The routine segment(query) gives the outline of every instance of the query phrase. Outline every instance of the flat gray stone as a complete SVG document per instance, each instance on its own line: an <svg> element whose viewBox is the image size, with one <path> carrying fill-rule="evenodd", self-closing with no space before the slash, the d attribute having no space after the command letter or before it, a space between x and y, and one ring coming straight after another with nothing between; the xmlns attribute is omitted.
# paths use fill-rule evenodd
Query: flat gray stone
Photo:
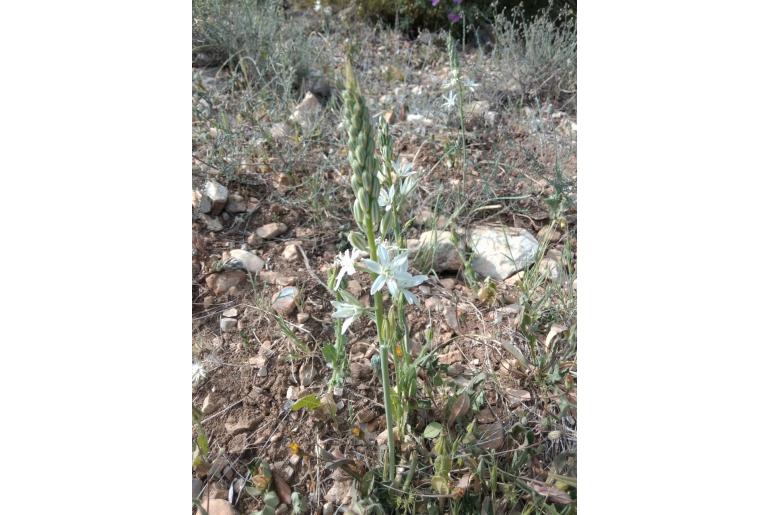
<svg viewBox="0 0 770 515"><path fill-rule="evenodd" d="M538 250L538 241L531 233L521 228L481 226L471 230L469 236L469 244L474 253L471 263L472 268L480 275L497 280L504 280L515 273L528 267L534 263Z"/></svg>

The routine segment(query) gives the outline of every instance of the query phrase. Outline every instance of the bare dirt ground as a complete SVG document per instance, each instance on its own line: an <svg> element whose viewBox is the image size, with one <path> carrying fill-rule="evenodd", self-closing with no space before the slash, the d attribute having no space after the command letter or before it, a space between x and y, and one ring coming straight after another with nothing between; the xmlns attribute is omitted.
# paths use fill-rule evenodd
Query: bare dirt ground
<svg viewBox="0 0 770 515"><path fill-rule="evenodd" d="M199 410L209 447L206 463L192 472L202 491L197 498L229 498L239 513L249 513L264 506L244 488L254 479L250 465L256 457L272 465L274 480L301 494L309 513L351 509L350 481L343 472L318 458L317 446L363 471L382 469L382 451L375 438L385 429L380 382L370 360L378 353L375 324L359 320L350 328L348 350L349 371L343 387L331 392L336 409L334 417L306 409L291 411L293 402L311 392L321 397L328 393L330 372L320 348L334 339L332 296L323 285L338 253L350 247L345 234L354 227L346 139L338 100L346 34L311 25L307 37L321 56L315 63L316 77L295 87L282 101L240 83L232 68L193 67L192 358L204 371L193 387L192 405ZM477 86L467 104L465 131L451 111L442 108L442 87L449 72L445 43L430 33L413 40L387 29L360 29L360 49L354 65L373 116L390 119L396 155L412 164L422 177L407 213L414 220L406 236L414 240L433 226L463 235L473 227L496 224L528 230L542 245L537 263L505 280L487 282L464 267L435 272L436 266L421 269L431 278L415 291L422 303L408 312L414 352L427 343L426 329L433 330L432 347L448 389L415 410L411 426L417 436L431 420L446 421L450 391L473 391L474 404L464 420L489 428L485 446L515 478L499 477L511 487L491 498L500 513L518 513L527 502L545 512L568 505L570 488L556 485L556 479L576 478L576 381L575 344L576 252L576 124L574 103L555 107L527 97L489 49L468 47L460 53L462 70ZM204 213L206 183L211 179L227 188L228 203L218 216ZM264 261L257 275L226 267L231 251L246 249ZM431 495L430 461L420 462L410 494L418 506ZM289 285L296 288L294 304L278 318L272 298ZM360 272L351 288L367 306L371 279ZM317 91L312 110L291 117L309 89ZM459 492L479 495L473 501L478 509L487 490L473 481ZM473 464L459 459L451 479L458 482ZM261 237L257 230L271 223L282 224L273 236ZM459 146L465 132L466 154Z"/></svg>

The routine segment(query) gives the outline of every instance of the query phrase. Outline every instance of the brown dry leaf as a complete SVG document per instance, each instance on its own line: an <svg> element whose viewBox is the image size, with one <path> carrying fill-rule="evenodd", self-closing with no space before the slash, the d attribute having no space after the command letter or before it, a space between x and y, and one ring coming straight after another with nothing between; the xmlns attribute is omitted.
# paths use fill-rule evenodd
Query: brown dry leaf
<svg viewBox="0 0 770 515"><path fill-rule="evenodd" d="M299 378L301 386L309 386L314 378L315 376L315 369L312 360L304 362L300 367L299 372Z"/></svg>
<svg viewBox="0 0 770 515"><path fill-rule="evenodd" d="M554 338L561 333L567 330L567 327L559 324L555 324L551 326L551 327L545 341L545 349L549 349L551 343Z"/></svg>
<svg viewBox="0 0 770 515"><path fill-rule="evenodd" d="M444 306L444 314L447 325L455 332L458 333L459 331L459 325L457 317L456 305Z"/></svg>
<svg viewBox="0 0 770 515"><path fill-rule="evenodd" d="M291 505L291 496L292 490L285 479L283 478L282 473L276 467L271 466L271 470L276 492L281 501L282 502L288 505Z"/></svg>
<svg viewBox="0 0 770 515"><path fill-rule="evenodd" d="M471 477L472 477L470 473L465 473L467 474L463 475L461 479L457 481L456 486L458 488L465 489L469 488L471 481Z"/></svg>
<svg viewBox="0 0 770 515"><path fill-rule="evenodd" d="M525 402L531 400L531 393L525 390L513 389L506 389L505 391L507 396L514 402Z"/></svg>
<svg viewBox="0 0 770 515"><path fill-rule="evenodd" d="M537 493L545 497L548 501L559 504L569 504L572 502L572 498L566 493L553 486L549 485L533 483L529 482L528 485Z"/></svg>
<svg viewBox="0 0 770 515"><path fill-rule="evenodd" d="M467 393L463 392L459 397L457 397L453 403L447 423L447 425L451 428L456 420L464 416L468 411L470 407L470 401L469 397Z"/></svg>

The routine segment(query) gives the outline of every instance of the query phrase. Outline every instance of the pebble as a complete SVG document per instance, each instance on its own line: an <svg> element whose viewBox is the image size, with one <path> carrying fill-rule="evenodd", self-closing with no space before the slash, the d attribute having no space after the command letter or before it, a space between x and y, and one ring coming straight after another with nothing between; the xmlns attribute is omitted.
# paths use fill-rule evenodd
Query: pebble
<svg viewBox="0 0 770 515"><path fill-rule="evenodd" d="M306 130L311 127L316 118L322 110L321 104L314 94L312 92L308 91L302 101L297 106L289 119L298 123Z"/></svg>
<svg viewBox="0 0 770 515"><path fill-rule="evenodd" d="M263 225L256 230L256 234L261 238L266 239L274 238L286 232L288 228L285 223L280 222Z"/></svg>
<svg viewBox="0 0 770 515"><path fill-rule="evenodd" d="M302 324L306 322L310 319L310 315L307 313L300 313L297 315L297 319L298 323Z"/></svg>
<svg viewBox="0 0 770 515"><path fill-rule="evenodd" d="M220 321L220 328L222 332L229 332L234 331L237 327L237 320L232 318L222 318Z"/></svg>
<svg viewBox="0 0 770 515"><path fill-rule="evenodd" d="M223 230L223 225L221 221L217 218L207 215L203 214L199 217L204 221L207 230L214 232L218 232Z"/></svg>
<svg viewBox="0 0 770 515"><path fill-rule="evenodd" d="M237 317L238 313L237 309L235 308L230 308L226 310L222 313L222 317L233 318Z"/></svg>
<svg viewBox="0 0 770 515"><path fill-rule="evenodd" d="M242 213L247 211L247 205L243 198L239 195L231 195L228 200L225 209L228 213L235 214Z"/></svg>
<svg viewBox="0 0 770 515"><path fill-rule="evenodd" d="M211 414L216 411L220 406L220 402L218 402L212 398L212 394L207 394L202 403L201 412L205 415Z"/></svg>
<svg viewBox="0 0 770 515"><path fill-rule="evenodd" d="M443 287L448 290L452 290L457 282L454 279L450 278L443 278L445 279L440 279L439 282L442 286Z"/></svg>
<svg viewBox="0 0 770 515"><path fill-rule="evenodd" d="M212 290L215 295L230 294L234 294L239 286L246 282L246 274L240 270L230 270L209 275L205 280L207 286Z"/></svg>
<svg viewBox="0 0 770 515"><path fill-rule="evenodd" d="M298 295L298 289L292 286L281 289L272 299L272 307L280 316L287 316L293 312L296 308L296 298Z"/></svg>
<svg viewBox="0 0 770 515"><path fill-rule="evenodd" d="M211 201L211 207L210 214L213 216L219 215L226 205L228 197L228 191L226 187L213 180L210 180L205 183L204 192L205 196Z"/></svg>
<svg viewBox="0 0 770 515"><path fill-rule="evenodd" d="M451 231L426 231L421 234L416 245L412 247L408 244L410 255L416 254L418 251L425 256L426 261L428 261L427 266L434 269L438 273L446 271L456 271L462 269L463 263L460 252L464 250L464 244L460 241L454 243Z"/></svg>
<svg viewBox="0 0 770 515"><path fill-rule="evenodd" d="M200 500L202 505L197 510L195 515L202 515L206 514L211 515L237 515L237 513L231 504L226 499L213 499L204 497Z"/></svg>
<svg viewBox="0 0 770 515"><path fill-rule="evenodd" d="M263 269L265 262L255 254L249 251L240 249L234 249L229 252L231 257L224 262L224 267L228 269L241 269L253 274L258 274Z"/></svg>
<svg viewBox="0 0 770 515"><path fill-rule="evenodd" d="M286 260L291 262L299 259L299 247L295 244L288 244L282 253L282 257Z"/></svg>
<svg viewBox="0 0 770 515"><path fill-rule="evenodd" d="M351 280L347 282L347 290L356 297L360 297L361 293L362 293L363 289L360 283L356 280Z"/></svg>

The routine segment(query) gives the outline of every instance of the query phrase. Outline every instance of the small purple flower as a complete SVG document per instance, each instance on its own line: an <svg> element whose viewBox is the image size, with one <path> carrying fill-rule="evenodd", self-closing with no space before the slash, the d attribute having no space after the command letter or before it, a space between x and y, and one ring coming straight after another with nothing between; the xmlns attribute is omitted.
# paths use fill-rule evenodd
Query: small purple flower
<svg viewBox="0 0 770 515"><path fill-rule="evenodd" d="M461 19L461 15L459 13L455 12L449 12L447 16L449 20L453 23L457 23Z"/></svg>
<svg viewBox="0 0 770 515"><path fill-rule="evenodd" d="M459 5L461 4L463 0L452 0L455 5Z"/></svg>
<svg viewBox="0 0 770 515"><path fill-rule="evenodd" d="M432 0L432 2L431 2L433 7L437 6L440 1L441 0Z"/></svg>

